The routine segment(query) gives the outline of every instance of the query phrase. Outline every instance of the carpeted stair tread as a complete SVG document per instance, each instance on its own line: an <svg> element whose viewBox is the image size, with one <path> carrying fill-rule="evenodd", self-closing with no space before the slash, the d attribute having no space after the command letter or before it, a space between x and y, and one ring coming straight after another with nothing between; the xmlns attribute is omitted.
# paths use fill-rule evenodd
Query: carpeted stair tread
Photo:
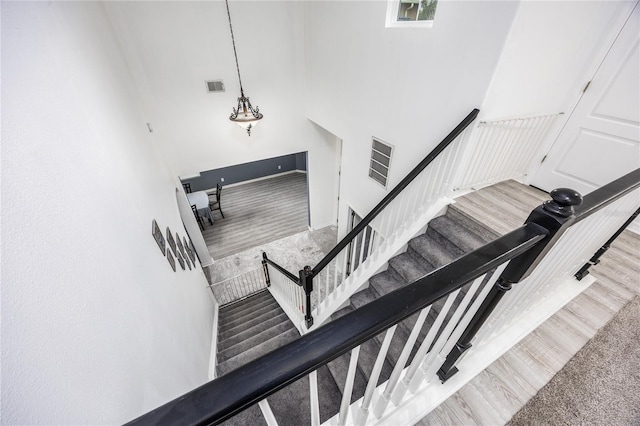
<svg viewBox="0 0 640 426"><path fill-rule="evenodd" d="M254 299L243 305L243 309L230 312L220 312L219 316L223 321L229 322L251 315L258 310L266 306L271 305L277 301L271 297L254 300Z"/></svg>
<svg viewBox="0 0 640 426"><path fill-rule="evenodd" d="M272 297L268 290L264 290L250 296L240 300L224 306L220 307L219 314L222 315L231 314L245 310L252 303L257 303L262 300L271 300Z"/></svg>
<svg viewBox="0 0 640 426"><path fill-rule="evenodd" d="M341 396L344 392L344 388L348 370L351 355L351 351L350 351L328 363L327 366L335 383L339 389ZM354 381L351 398L351 403L362 397L366 388L367 380L360 369L356 368Z"/></svg>
<svg viewBox="0 0 640 426"><path fill-rule="evenodd" d="M289 425L294 426L311 424L310 410L303 407L310 407L309 380L309 376L307 375L267 398L270 407L278 424L285 426ZM317 370L319 403L320 415L320 421L323 422L334 416L339 410L342 395L326 366L322 366Z"/></svg>
<svg viewBox="0 0 640 426"><path fill-rule="evenodd" d="M234 321L230 324L221 324L218 332L222 338L226 338L256 326L260 326L265 321L283 312L281 307L277 303L274 305L270 305L256 311L254 315L247 316L243 318Z"/></svg>
<svg viewBox="0 0 640 426"><path fill-rule="evenodd" d="M429 273L433 268L430 268L431 265L420 256L416 256L409 249L407 252L400 254L389 260L389 265L403 278L404 282L409 283L416 281L418 279L423 277Z"/></svg>
<svg viewBox="0 0 640 426"><path fill-rule="evenodd" d="M221 336L218 345L218 351L220 352L226 350L258 333L284 322L288 321L288 317L284 311L279 311L273 316L247 329L245 329L234 334L226 336Z"/></svg>
<svg viewBox="0 0 640 426"><path fill-rule="evenodd" d="M220 376L241 366L261 356L298 338L300 334L293 328L286 332L270 339L257 346L255 346L240 354L223 362L218 364L217 369Z"/></svg>
<svg viewBox="0 0 640 426"><path fill-rule="evenodd" d="M359 308L369 303L374 300L378 297L371 287L363 290L353 295L350 299L351 306L355 309Z"/></svg>
<svg viewBox="0 0 640 426"><path fill-rule="evenodd" d="M489 228L476 219L457 208L455 204L453 204L448 207L446 215L456 222L462 225L473 234L479 237L486 242L492 241L500 237L501 235L495 231Z"/></svg>
<svg viewBox="0 0 640 426"><path fill-rule="evenodd" d="M432 235L436 233L444 237L460 249L464 254L480 247L487 242L482 239L482 238L474 234L462 224L457 222L446 215L433 219L429 224L427 232L428 235Z"/></svg>
<svg viewBox="0 0 640 426"><path fill-rule="evenodd" d="M335 312L331 315L331 320L334 320L343 316L352 311L353 311L353 307L350 305L347 306Z"/></svg>
<svg viewBox="0 0 640 426"><path fill-rule="evenodd" d="M369 280L370 289L375 292L377 297L384 295L405 286L407 283L403 279L393 268L390 268L385 271L379 273L371 277Z"/></svg>
<svg viewBox="0 0 640 426"><path fill-rule="evenodd" d="M293 326L285 315L284 320L274 326L257 333L226 349L219 351L217 357L219 363L223 362L243 352L283 333L293 328Z"/></svg>
<svg viewBox="0 0 640 426"><path fill-rule="evenodd" d="M381 343L385 333L381 333L379 341L375 338L369 340L362 344L360 349L358 361L358 367L368 382L370 377L381 346ZM393 367L385 357L385 359L379 378L377 385L378 384L382 383L390 377Z"/></svg>
<svg viewBox="0 0 640 426"><path fill-rule="evenodd" d="M233 417L220 424L226 426L267 426L267 423L257 403L244 410Z"/></svg>
<svg viewBox="0 0 640 426"><path fill-rule="evenodd" d="M414 238L409 243L409 249L424 259L436 269L447 264L459 257L464 253L457 247L447 239L439 234L433 235L427 231L427 233Z"/></svg>

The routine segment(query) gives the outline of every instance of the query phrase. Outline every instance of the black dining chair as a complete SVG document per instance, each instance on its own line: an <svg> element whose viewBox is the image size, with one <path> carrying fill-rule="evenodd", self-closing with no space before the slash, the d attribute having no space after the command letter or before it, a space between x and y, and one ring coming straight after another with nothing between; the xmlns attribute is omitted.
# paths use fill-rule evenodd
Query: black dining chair
<svg viewBox="0 0 640 426"><path fill-rule="evenodd" d="M210 201L209 207L211 211L218 210L219 210L222 216L224 219L224 215L221 209L221 195L222 187L220 183L217 183L216 186L215 201Z"/></svg>
<svg viewBox="0 0 640 426"><path fill-rule="evenodd" d="M182 184L185 191L185 193L190 193L192 192L191 188L190 183L184 183Z"/></svg>
<svg viewBox="0 0 640 426"><path fill-rule="evenodd" d="M200 216L197 211L196 205L191 205L191 208L201 230L202 231L204 231L204 224L201 217Z"/></svg>

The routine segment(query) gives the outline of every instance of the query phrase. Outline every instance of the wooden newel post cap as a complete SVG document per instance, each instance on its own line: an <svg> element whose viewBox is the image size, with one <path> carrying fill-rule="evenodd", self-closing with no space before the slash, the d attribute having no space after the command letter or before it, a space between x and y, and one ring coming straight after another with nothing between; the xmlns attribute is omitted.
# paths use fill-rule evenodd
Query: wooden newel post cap
<svg viewBox="0 0 640 426"><path fill-rule="evenodd" d="M575 212L573 207L581 204L583 200L582 194L570 188L558 188L551 191L550 195L552 199L543 203L544 210L562 217L569 217Z"/></svg>

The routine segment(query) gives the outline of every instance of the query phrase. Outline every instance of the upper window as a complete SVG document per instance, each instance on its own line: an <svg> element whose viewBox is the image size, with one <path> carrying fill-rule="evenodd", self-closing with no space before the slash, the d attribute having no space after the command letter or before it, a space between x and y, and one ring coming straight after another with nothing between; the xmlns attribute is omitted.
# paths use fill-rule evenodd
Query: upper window
<svg viewBox="0 0 640 426"><path fill-rule="evenodd" d="M438 0L388 0L386 27L402 28L411 27L432 27L436 11Z"/></svg>

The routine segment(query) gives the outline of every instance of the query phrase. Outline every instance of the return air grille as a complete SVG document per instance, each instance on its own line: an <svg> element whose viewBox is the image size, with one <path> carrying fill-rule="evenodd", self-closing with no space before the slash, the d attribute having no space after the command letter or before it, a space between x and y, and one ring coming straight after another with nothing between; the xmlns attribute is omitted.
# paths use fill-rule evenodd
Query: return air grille
<svg viewBox="0 0 640 426"><path fill-rule="evenodd" d="M224 84L222 80L216 80L212 81L206 81L207 91L210 92L223 92L225 91Z"/></svg>
<svg viewBox="0 0 640 426"><path fill-rule="evenodd" d="M372 140L372 148L369 175L371 178L386 188L392 151L392 147L374 138Z"/></svg>

